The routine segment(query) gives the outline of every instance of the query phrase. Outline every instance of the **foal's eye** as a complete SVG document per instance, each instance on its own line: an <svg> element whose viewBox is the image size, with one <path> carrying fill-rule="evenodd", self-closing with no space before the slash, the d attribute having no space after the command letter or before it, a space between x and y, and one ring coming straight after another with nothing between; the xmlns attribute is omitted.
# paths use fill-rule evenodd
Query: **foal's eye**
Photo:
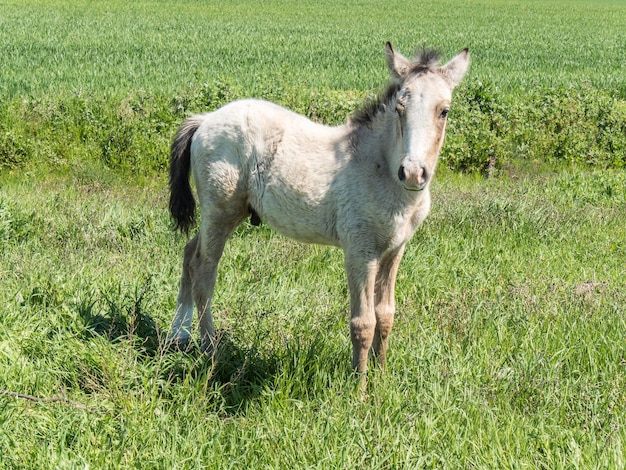
<svg viewBox="0 0 626 470"><path fill-rule="evenodd" d="M441 119L446 119L448 115L450 109L446 108L441 111L440 116Z"/></svg>
<svg viewBox="0 0 626 470"><path fill-rule="evenodd" d="M402 102L398 101L396 105L396 110L399 114L403 114L405 110L405 104Z"/></svg>

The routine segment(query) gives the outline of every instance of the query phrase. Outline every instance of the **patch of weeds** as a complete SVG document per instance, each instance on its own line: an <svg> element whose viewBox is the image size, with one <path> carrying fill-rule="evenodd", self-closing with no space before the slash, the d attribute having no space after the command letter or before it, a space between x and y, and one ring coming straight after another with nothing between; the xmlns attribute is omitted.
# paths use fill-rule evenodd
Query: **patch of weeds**
<svg viewBox="0 0 626 470"><path fill-rule="evenodd" d="M0 237L1 247L7 247L12 243L19 243L24 241L36 232L35 222L37 218L36 214L22 210L17 204L0 198Z"/></svg>
<svg viewBox="0 0 626 470"><path fill-rule="evenodd" d="M160 332L157 325L151 316L146 310L145 305L146 296L150 291L151 283L149 277L142 287L136 287L132 293L122 291L121 283L109 290L102 293L102 297L105 307L96 309L96 303L92 301L83 302L78 305L78 313L82 320L87 333L87 338L98 336L103 336L113 343L123 340L131 340L137 348L149 355L156 354L159 348Z"/></svg>

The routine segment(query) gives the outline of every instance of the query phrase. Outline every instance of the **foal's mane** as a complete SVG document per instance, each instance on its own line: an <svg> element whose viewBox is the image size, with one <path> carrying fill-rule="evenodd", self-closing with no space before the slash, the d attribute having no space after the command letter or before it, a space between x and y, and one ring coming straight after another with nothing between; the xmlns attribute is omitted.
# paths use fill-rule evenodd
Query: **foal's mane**
<svg viewBox="0 0 626 470"><path fill-rule="evenodd" d="M376 96L367 100L361 108L357 108L350 118L350 122L358 127L371 124L378 115L386 110L407 79L419 75L429 72L433 72L437 69L440 56L439 52L433 49L427 49L421 51L416 54L416 58L410 63L406 74L399 79L394 79L389 82L383 91Z"/></svg>

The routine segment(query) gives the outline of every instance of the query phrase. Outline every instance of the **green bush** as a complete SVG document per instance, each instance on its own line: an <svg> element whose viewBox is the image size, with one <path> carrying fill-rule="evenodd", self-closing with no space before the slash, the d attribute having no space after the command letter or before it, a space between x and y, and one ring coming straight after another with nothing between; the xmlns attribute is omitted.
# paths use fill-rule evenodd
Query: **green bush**
<svg viewBox="0 0 626 470"><path fill-rule="evenodd" d="M610 93L583 83L583 85L536 90L529 98L526 104L519 104L513 108L510 118L513 130L510 139L522 158L541 161L586 164L601 167L623 167L626 162L626 102L617 98Z"/></svg>
<svg viewBox="0 0 626 470"><path fill-rule="evenodd" d="M492 172L506 157L505 147L508 128L508 121L505 107L501 102L496 89L490 84L479 82L459 91L453 103L453 112L450 118L450 125L447 134L447 142L442 154L442 159L450 169L462 171L469 171Z"/></svg>
<svg viewBox="0 0 626 470"><path fill-rule="evenodd" d="M177 128L185 117L193 113L211 111L233 100L248 96L245 90L226 79L221 79L191 87L173 96L160 96L138 91L126 96L104 97L78 94L50 99L25 100L0 106L0 169L47 167L61 169L86 161L97 162L111 169L134 175L164 171L168 161L168 147ZM584 165L601 168L626 166L626 102L613 93L595 88L585 83L574 86L536 89L518 97L504 97L492 83L477 82L462 86L455 95L446 141L442 154L442 164L456 171L491 173L507 164L522 161ZM341 123L367 98L368 92L298 87L258 88L252 95L276 102L319 122L334 125Z"/></svg>
<svg viewBox="0 0 626 470"><path fill-rule="evenodd" d="M452 170L469 171L484 171L521 160L554 164L579 164L602 168L612 167L621 169L626 163L626 102L617 98L617 93L600 90L585 83L575 86L537 89L528 95L505 99L491 84L477 83L460 90L455 99L446 143L441 158Z"/></svg>

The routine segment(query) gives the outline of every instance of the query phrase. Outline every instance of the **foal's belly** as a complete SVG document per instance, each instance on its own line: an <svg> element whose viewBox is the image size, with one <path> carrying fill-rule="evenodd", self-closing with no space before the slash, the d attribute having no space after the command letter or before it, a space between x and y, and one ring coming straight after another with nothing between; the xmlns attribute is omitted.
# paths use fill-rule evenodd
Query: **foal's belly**
<svg viewBox="0 0 626 470"><path fill-rule="evenodd" d="M320 210L320 207L308 206L301 204L284 205L270 196L263 198L260 213L261 219L274 230L279 233L300 242L339 246L335 225L333 221L334 217L326 211Z"/></svg>
<svg viewBox="0 0 626 470"><path fill-rule="evenodd" d="M338 240L329 236L325 233L307 230L301 230L297 227L288 227L280 226L268 221L268 225L280 234L288 237L300 242L305 243L319 244L335 246L340 246Z"/></svg>

